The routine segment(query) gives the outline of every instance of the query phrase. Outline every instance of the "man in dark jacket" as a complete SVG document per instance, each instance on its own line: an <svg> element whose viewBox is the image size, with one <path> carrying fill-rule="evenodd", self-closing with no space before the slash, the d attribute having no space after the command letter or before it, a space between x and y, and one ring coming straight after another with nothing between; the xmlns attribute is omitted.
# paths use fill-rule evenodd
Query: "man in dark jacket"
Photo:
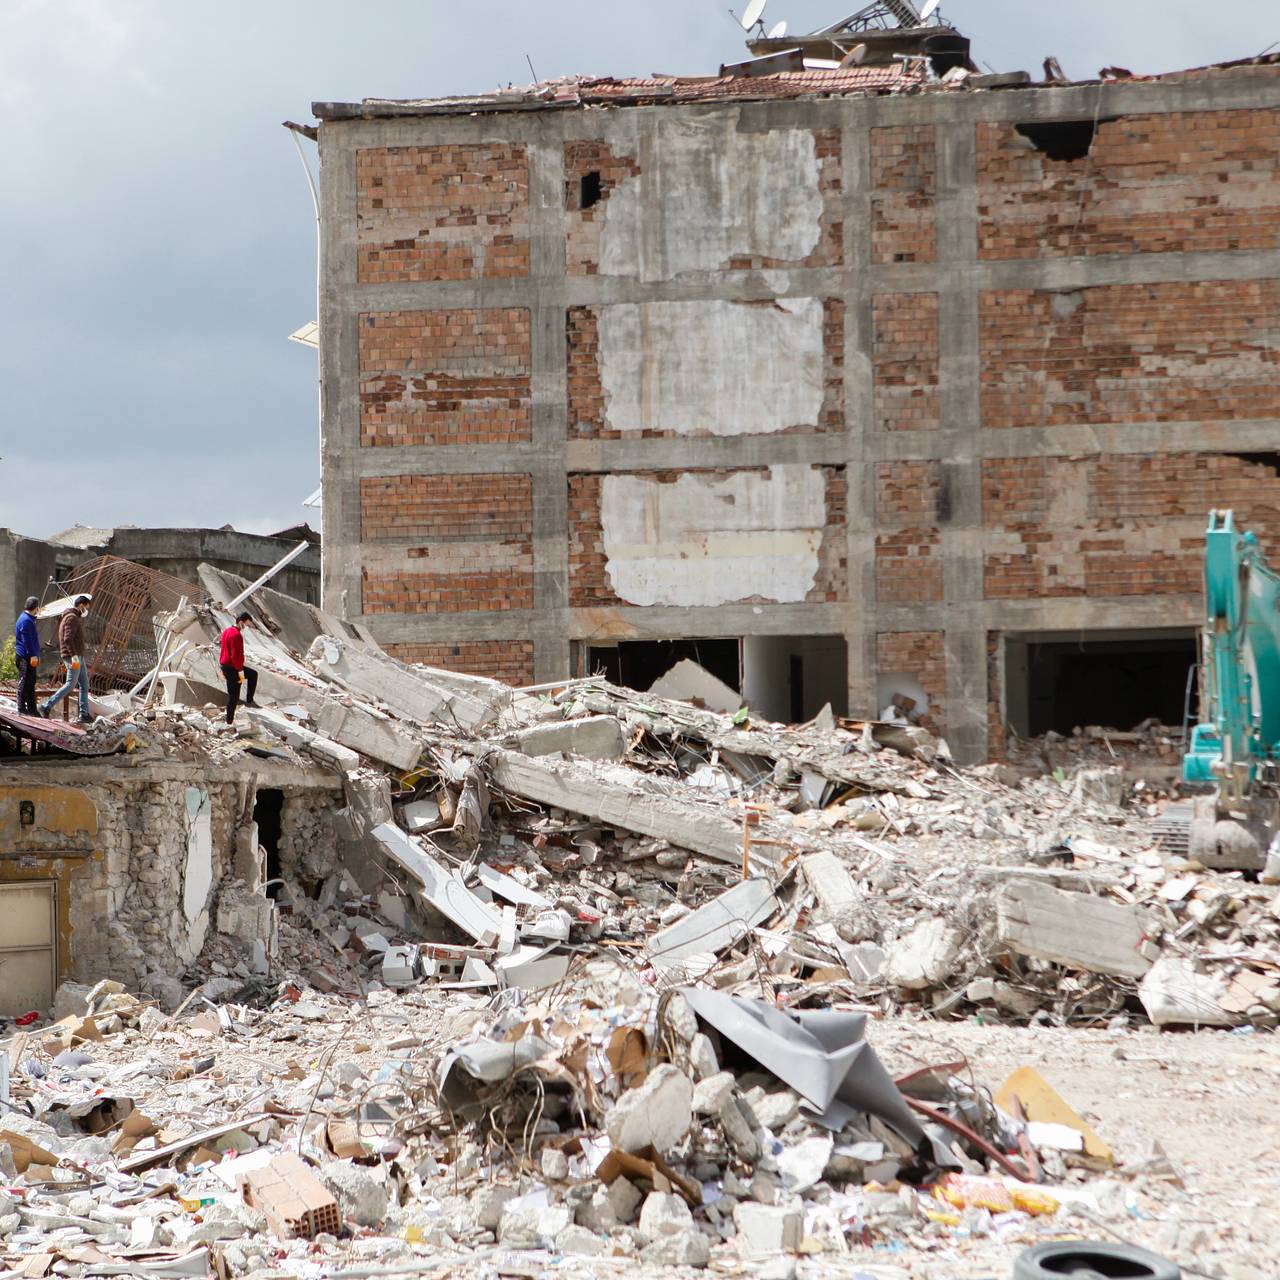
<svg viewBox="0 0 1280 1280"><path fill-rule="evenodd" d="M253 620L248 612L241 612L233 624L221 632L220 665L226 684L226 723L233 723L242 683L246 684L246 706L253 707L257 705L254 700L258 675L255 669L245 667L242 627Z"/></svg>
<svg viewBox="0 0 1280 1280"><path fill-rule="evenodd" d="M27 599L24 610L15 623L15 649L17 664L19 669L17 709L19 713L35 716L39 714L35 696L36 681L40 659L41 647L36 623L39 601L33 596Z"/></svg>
<svg viewBox="0 0 1280 1280"><path fill-rule="evenodd" d="M78 685L79 719L81 724L93 723L89 710L89 687L87 666L84 660L84 638L83 619L87 614L91 597L81 594L75 599L73 607L64 614L59 627L58 643L60 655L66 668L66 680L62 687L48 699L40 710L45 717Z"/></svg>

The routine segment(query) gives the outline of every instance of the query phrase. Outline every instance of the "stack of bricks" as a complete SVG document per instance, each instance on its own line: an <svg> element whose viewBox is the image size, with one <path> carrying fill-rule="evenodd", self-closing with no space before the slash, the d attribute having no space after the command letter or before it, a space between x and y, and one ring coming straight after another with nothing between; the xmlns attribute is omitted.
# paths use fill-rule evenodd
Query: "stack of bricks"
<svg viewBox="0 0 1280 1280"><path fill-rule="evenodd" d="M515 277L529 274L529 169L525 147L503 142L361 149L356 154L358 279L364 284Z"/></svg>
<svg viewBox="0 0 1280 1280"><path fill-rule="evenodd" d="M360 442L363 447L476 444L500 445L530 440L530 314L525 308L473 310L399 311L361 315L359 332L360 384Z"/></svg>

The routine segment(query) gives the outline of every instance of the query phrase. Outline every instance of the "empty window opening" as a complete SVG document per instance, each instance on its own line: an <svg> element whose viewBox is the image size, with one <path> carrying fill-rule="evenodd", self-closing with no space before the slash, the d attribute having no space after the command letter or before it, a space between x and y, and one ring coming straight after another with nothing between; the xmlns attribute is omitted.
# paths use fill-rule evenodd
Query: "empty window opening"
<svg viewBox="0 0 1280 1280"><path fill-rule="evenodd" d="M812 719L828 704L836 716L848 715L848 684L847 645L842 635L814 636L748 636L743 641L743 694L755 714L762 719L786 723L802 723Z"/></svg>
<svg viewBox="0 0 1280 1280"><path fill-rule="evenodd" d="M1096 133L1095 120L1079 120L1026 123L1014 126L1018 133L1029 140L1036 149L1051 160L1067 162L1080 160L1088 156Z"/></svg>
<svg viewBox="0 0 1280 1280"><path fill-rule="evenodd" d="M268 883L267 895L273 899L277 897L280 887L277 882L281 876L281 864L279 848L282 825L283 793L278 789L264 789L257 792L253 814L254 820L257 825L259 846L266 852L265 872Z"/></svg>
<svg viewBox="0 0 1280 1280"><path fill-rule="evenodd" d="M1233 451L1226 455L1247 463L1268 468L1280 478L1280 453L1272 452L1259 452L1249 453Z"/></svg>
<svg viewBox="0 0 1280 1280"><path fill-rule="evenodd" d="M1197 661L1197 642L1194 630L1145 632L1092 632L1070 639L1056 637L1010 637L1006 642L1005 684L1007 721L1018 735L1035 737L1050 731L1068 736L1077 727L1096 726L1125 732L1150 719L1180 730L1186 713L1196 716L1195 683L1190 680L1190 703L1188 707L1189 675Z"/></svg>
<svg viewBox="0 0 1280 1280"><path fill-rule="evenodd" d="M600 171L590 171L582 175L580 181L580 208L584 210L593 207L602 199L602 184Z"/></svg>
<svg viewBox="0 0 1280 1280"><path fill-rule="evenodd" d="M691 659L735 692L741 689L739 639L716 638L645 641L624 641L610 647L589 647L588 652L588 672L602 674L614 684L644 692L681 660Z"/></svg>

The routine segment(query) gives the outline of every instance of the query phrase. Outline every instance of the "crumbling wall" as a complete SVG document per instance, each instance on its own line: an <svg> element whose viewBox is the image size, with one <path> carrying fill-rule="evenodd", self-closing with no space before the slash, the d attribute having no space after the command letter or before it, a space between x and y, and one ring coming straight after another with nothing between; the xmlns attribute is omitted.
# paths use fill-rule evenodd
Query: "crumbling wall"
<svg viewBox="0 0 1280 1280"><path fill-rule="evenodd" d="M356 197L358 277L361 283L487 279L527 275L529 267L529 177L527 152L523 146L497 142L485 143L361 148L356 155Z"/></svg>
<svg viewBox="0 0 1280 1280"><path fill-rule="evenodd" d="M569 275L595 275L599 270L601 235L606 215L606 203L621 185L638 177L641 171L632 147L620 155L609 142L597 140L576 140L564 143L567 271Z"/></svg>
<svg viewBox="0 0 1280 1280"><path fill-rule="evenodd" d="M284 788L280 835L278 845L280 875L288 881L295 881L305 889L314 888L337 870L339 861L337 837L333 824L333 818L339 803L332 793L311 788Z"/></svg>
<svg viewBox="0 0 1280 1280"><path fill-rule="evenodd" d="M1276 185L1280 150L1280 110L1264 107L1256 110L1208 110L1161 114L1136 114L1098 121L1086 159L1052 160L1010 123L983 122L977 125L979 228L979 255L985 259L1107 254L1272 249L1280 246L1280 186Z"/></svg>
<svg viewBox="0 0 1280 1280"><path fill-rule="evenodd" d="M928 696L928 706L915 709L924 724L938 732L945 732L946 665L944 632L939 631L881 633L876 637L877 669L882 679L896 675L906 676L918 682Z"/></svg>

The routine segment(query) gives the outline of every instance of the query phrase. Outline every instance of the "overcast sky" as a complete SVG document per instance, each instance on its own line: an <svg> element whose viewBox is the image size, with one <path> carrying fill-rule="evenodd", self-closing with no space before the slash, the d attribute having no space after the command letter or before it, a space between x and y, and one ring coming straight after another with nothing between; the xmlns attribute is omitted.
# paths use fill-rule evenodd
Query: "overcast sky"
<svg viewBox="0 0 1280 1280"><path fill-rule="evenodd" d="M0 97L6 133L0 190L0 234L5 266L0 321L0 525L41 537L73 524L204 525L268 532L317 515L300 504L318 483L315 354L285 338L314 313L314 243L311 201L282 119L308 120L311 101L434 96L530 81L528 58L541 79L568 74L704 73L745 55L740 32L719 0L541 0L537 3L494 3L487 0L217 0L4 0L0 5ZM1280 39L1277 0L1241 0L1228 8L1191 0L944 0L942 13L973 38L975 59L999 70L1032 69L1054 53L1070 77L1088 78L1106 64L1153 72L1254 55ZM848 0L771 0L767 20L788 19L793 31L827 25L859 7Z"/></svg>

